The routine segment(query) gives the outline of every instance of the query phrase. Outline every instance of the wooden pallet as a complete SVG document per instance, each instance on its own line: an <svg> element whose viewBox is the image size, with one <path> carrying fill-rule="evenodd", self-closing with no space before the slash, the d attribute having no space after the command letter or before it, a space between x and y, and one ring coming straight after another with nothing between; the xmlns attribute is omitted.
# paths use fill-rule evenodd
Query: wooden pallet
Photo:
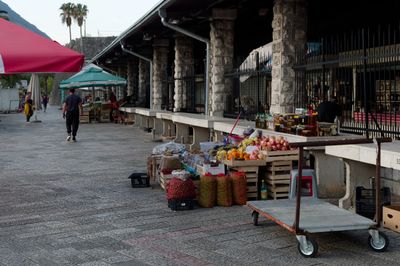
<svg viewBox="0 0 400 266"><path fill-rule="evenodd" d="M230 171L240 172L244 172L246 174L247 184L247 196L248 200L257 200L258 198L258 187L259 171L259 167L257 166L240 166L238 167L229 167Z"/></svg>
<svg viewBox="0 0 400 266"><path fill-rule="evenodd" d="M268 191L268 195L270 199L271 198L275 200L276 200L280 198L288 198L289 194L288 192L276 192Z"/></svg>

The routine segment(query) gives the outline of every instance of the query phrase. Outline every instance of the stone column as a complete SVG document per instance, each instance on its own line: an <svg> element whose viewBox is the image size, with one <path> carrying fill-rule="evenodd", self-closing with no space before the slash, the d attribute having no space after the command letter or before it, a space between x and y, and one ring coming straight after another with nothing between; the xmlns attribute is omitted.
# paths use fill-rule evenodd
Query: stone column
<svg viewBox="0 0 400 266"><path fill-rule="evenodd" d="M136 59L132 59L127 62L127 96L133 96L133 95L137 97L137 95L135 95L135 89L137 88L138 78L138 60Z"/></svg>
<svg viewBox="0 0 400 266"><path fill-rule="evenodd" d="M166 82L168 77L167 73L168 61L168 53L169 41L166 39L156 39L153 43L153 102L153 108L151 109L157 110L161 110L163 93L167 91L168 87Z"/></svg>
<svg viewBox="0 0 400 266"><path fill-rule="evenodd" d="M115 86L114 85L113 90L118 100L124 97L127 93L127 86ZM122 77L126 79L127 77L127 67L123 67L121 64L119 67L118 65L118 76Z"/></svg>
<svg viewBox="0 0 400 266"><path fill-rule="evenodd" d="M306 15L306 5L305 0L275 0L273 11L274 15L272 23L273 32L272 59L272 74L271 113L286 113L294 111L295 87L295 74L292 67L295 60L295 55L296 51L305 50L306 40L307 19Z"/></svg>
<svg viewBox="0 0 400 266"><path fill-rule="evenodd" d="M194 75L194 64L193 43L193 39L181 35L177 35L175 39L175 61L174 76L175 80L174 93L174 112L180 111L184 108L186 108L187 101L186 82L182 78Z"/></svg>
<svg viewBox="0 0 400 266"><path fill-rule="evenodd" d="M139 64L138 83L138 90L137 105L141 106L145 106L144 105L146 101L146 89L147 79L149 72L149 63L146 61L142 59L139 59Z"/></svg>
<svg viewBox="0 0 400 266"><path fill-rule="evenodd" d="M229 102L233 87L232 80L224 78L224 74L231 71L233 67L234 43L234 21L237 16L237 10L233 9L212 9L212 17L210 33L210 48L211 52L210 71L210 99L211 103L210 114L212 116L222 116L225 109Z"/></svg>

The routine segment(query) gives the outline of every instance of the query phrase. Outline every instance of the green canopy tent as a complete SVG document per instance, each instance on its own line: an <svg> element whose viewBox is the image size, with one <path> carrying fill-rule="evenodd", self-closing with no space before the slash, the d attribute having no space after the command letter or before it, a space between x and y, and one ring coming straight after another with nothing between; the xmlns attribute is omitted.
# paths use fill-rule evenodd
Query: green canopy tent
<svg viewBox="0 0 400 266"><path fill-rule="evenodd" d="M100 68L96 67L90 67L79 72L73 76L67 79L60 82L60 89L65 89L87 87L96 87L117 86L123 86L127 84L126 79L113 75L107 72Z"/></svg>
<svg viewBox="0 0 400 266"><path fill-rule="evenodd" d="M92 88L93 98L94 100L94 93L96 87L119 86L125 86L127 83L126 79L111 74L98 67L93 66L82 70L82 71L65 80L61 81L59 85L60 89L64 90L72 88L82 88L87 87Z"/></svg>

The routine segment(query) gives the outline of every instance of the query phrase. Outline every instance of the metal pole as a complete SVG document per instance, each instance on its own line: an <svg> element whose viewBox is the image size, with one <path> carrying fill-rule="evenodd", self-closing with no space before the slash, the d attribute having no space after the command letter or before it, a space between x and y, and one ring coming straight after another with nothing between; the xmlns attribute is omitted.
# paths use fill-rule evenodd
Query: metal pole
<svg viewBox="0 0 400 266"><path fill-rule="evenodd" d="M294 223L295 231L298 232L299 230L300 213L301 199L301 183L302 177L303 151L303 147L299 147L299 152L298 169L298 173L296 181L297 188L296 199L296 208L295 225Z"/></svg>
<svg viewBox="0 0 400 266"><path fill-rule="evenodd" d="M377 225L379 228L382 217L381 208L381 178L380 174L381 158L381 145L380 141L376 141L376 139L374 139L374 141L376 145L377 152L376 161L376 180L375 184L376 204L376 212L375 216Z"/></svg>
<svg viewBox="0 0 400 266"><path fill-rule="evenodd" d="M256 105L257 109L257 113L260 112L260 108L259 104L260 102L260 69L259 65L260 63L259 54L257 51L255 54L256 59L256 63L257 79L257 103Z"/></svg>
<svg viewBox="0 0 400 266"><path fill-rule="evenodd" d="M366 78L366 74L367 70L366 65L367 63L366 58L367 54L366 54L365 35L365 31L366 30L362 29L362 35L363 55L363 88L364 98L363 96L364 104L364 109L366 133L366 137L369 138L369 125L368 116L369 110L367 98Z"/></svg>

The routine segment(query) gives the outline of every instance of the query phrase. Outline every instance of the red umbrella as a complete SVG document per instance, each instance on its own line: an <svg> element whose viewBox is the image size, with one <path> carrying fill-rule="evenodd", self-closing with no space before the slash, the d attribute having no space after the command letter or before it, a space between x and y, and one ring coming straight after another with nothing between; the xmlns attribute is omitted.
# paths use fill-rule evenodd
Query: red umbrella
<svg viewBox="0 0 400 266"><path fill-rule="evenodd" d="M33 73L47 73L70 72L79 72L83 65L84 59L84 55L80 54L53 41L26 29L20 26L0 18L0 74Z"/></svg>

